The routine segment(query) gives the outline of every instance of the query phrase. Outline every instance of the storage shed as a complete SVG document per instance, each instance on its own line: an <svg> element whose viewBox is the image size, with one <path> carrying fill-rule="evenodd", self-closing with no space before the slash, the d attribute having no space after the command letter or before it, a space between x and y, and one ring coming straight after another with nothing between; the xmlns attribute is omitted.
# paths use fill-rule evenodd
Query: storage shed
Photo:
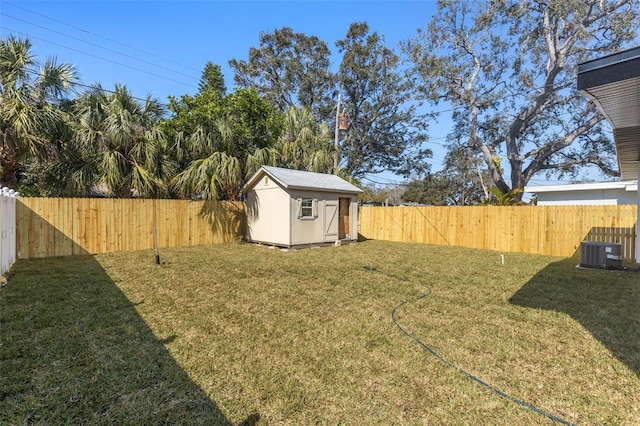
<svg viewBox="0 0 640 426"><path fill-rule="evenodd" d="M288 247L330 243L338 241L350 242L357 240L357 195L363 191L338 176L266 166L262 166L249 180L242 189L247 199L247 228L246 241L268 244L281 247Z"/></svg>

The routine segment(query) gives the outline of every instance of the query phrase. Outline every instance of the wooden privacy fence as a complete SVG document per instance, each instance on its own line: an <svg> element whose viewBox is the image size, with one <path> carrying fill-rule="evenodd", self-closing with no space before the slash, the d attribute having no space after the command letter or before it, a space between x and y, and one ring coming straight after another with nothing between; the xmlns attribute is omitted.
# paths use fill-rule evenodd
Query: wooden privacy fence
<svg viewBox="0 0 640 426"><path fill-rule="evenodd" d="M490 206L440 207L374 207L364 206L359 209L359 232L362 238L468 247L508 252L518 252L568 257L578 252L581 240L615 242L622 244L624 260L634 261L635 255L637 209L635 205L611 205L607 206L514 206L510 207Z"/></svg>
<svg viewBox="0 0 640 426"><path fill-rule="evenodd" d="M18 198L16 202L17 250L18 258L30 258L152 249L154 226L158 229L159 248L212 244L237 241L243 239L246 222L246 208L244 203L177 200L123 199L32 198ZM362 238L468 247L508 252L520 252L568 257L574 255L583 240L615 242L622 243L624 259L633 261L635 256L636 206L632 205L607 206L524 206L506 207L490 206L456 207L359 207L359 232Z"/></svg>
<svg viewBox="0 0 640 426"><path fill-rule="evenodd" d="M157 227L159 248L212 244L239 240L244 234L246 213L244 203L204 201L149 199L92 199L70 198L18 198L16 205L17 249L19 259L85 254L91 254L150 249L154 247L154 227Z"/></svg>

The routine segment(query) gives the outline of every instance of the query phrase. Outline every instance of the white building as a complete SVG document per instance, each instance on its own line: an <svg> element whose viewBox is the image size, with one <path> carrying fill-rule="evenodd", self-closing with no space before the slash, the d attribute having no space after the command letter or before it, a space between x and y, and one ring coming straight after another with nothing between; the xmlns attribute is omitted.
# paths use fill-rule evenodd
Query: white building
<svg viewBox="0 0 640 426"><path fill-rule="evenodd" d="M640 46L620 52L592 60L579 65L577 87L581 93L593 100L612 126L615 145L622 180L638 180L640 173ZM636 263L640 263L640 232L636 232ZM640 229L640 215L638 215L636 230ZM640 195L636 195L636 204L640 205Z"/></svg>
<svg viewBox="0 0 640 426"><path fill-rule="evenodd" d="M637 181L617 181L613 182L607 182L557 185L525 186L525 195L529 198L537 198L537 205L609 205L636 204L638 200L638 196Z"/></svg>

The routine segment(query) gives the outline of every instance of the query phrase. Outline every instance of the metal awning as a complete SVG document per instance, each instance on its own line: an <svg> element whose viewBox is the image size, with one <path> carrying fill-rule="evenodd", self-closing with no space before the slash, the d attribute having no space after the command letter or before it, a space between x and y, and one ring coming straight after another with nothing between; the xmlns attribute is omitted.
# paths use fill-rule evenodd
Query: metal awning
<svg viewBox="0 0 640 426"><path fill-rule="evenodd" d="M638 180L638 162L640 158L640 46L580 64L578 68L578 90L588 96L596 103L613 127L614 138L622 180Z"/></svg>

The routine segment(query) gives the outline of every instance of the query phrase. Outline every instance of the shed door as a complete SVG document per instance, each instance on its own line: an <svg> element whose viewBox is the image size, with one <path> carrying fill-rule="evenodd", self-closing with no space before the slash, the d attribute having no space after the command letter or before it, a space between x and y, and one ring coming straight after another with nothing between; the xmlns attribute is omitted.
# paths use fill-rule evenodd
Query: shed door
<svg viewBox="0 0 640 426"><path fill-rule="evenodd" d="M324 213L324 241L334 241L338 239L338 200L328 200L325 202Z"/></svg>
<svg viewBox="0 0 640 426"><path fill-rule="evenodd" d="M340 239L344 239L348 235L350 234L350 221L351 199L341 197L339 200L339 224L338 235Z"/></svg>

